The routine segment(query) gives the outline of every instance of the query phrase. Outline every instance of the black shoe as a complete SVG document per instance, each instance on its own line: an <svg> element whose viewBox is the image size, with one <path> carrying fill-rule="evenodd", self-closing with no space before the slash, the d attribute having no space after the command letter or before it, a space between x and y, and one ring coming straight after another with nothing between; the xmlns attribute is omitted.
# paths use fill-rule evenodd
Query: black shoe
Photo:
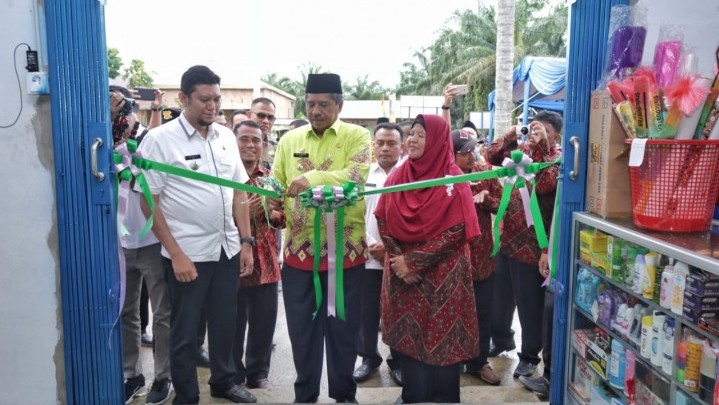
<svg viewBox="0 0 719 405"><path fill-rule="evenodd" d="M223 391L216 390L212 388L210 393L212 397L219 398L224 398L236 403L256 403L257 401L256 397L249 391L237 385L232 385L232 387L227 390Z"/></svg>
<svg viewBox="0 0 719 405"><path fill-rule="evenodd" d="M144 331L141 335L141 345L144 347L152 347L153 345L153 337L148 334Z"/></svg>
<svg viewBox="0 0 719 405"><path fill-rule="evenodd" d="M549 388L550 388L548 380L542 376L535 377L531 377L519 376L519 382L523 384L527 389L533 392L537 395L540 400L545 401L549 398Z"/></svg>
<svg viewBox="0 0 719 405"><path fill-rule="evenodd" d="M125 397L125 404L129 404L136 397L141 396L146 394L146 392L142 390L145 386L145 380L144 375L141 374L137 376L125 379L124 385Z"/></svg>
<svg viewBox="0 0 719 405"><path fill-rule="evenodd" d="M507 346L490 344L490 348L488 353L488 357L496 357L500 355L501 353L505 352L509 352L516 349L516 344L512 341L511 344Z"/></svg>
<svg viewBox="0 0 719 405"><path fill-rule="evenodd" d="M378 369L378 367L371 367L368 363L363 363L354 371L353 376L354 380L359 383L367 381Z"/></svg>
<svg viewBox="0 0 719 405"><path fill-rule="evenodd" d="M352 403L357 404L358 402L354 396L353 396L340 400L336 400L336 403Z"/></svg>
<svg viewBox="0 0 719 405"><path fill-rule="evenodd" d="M197 367L208 368L210 367L210 363L209 356L208 352L202 348L201 347L198 351L196 359L196 365Z"/></svg>
<svg viewBox="0 0 719 405"><path fill-rule="evenodd" d="M401 369L397 368L395 369L391 369L390 372L390 376L395 383L400 386L402 386L402 376Z"/></svg>
<svg viewBox="0 0 719 405"><path fill-rule="evenodd" d="M520 360L519 364L517 366L514 371L513 376L516 378L522 376L531 377L536 370L537 365Z"/></svg>
<svg viewBox="0 0 719 405"><path fill-rule="evenodd" d="M165 378L154 381L148 394L146 400L146 405L159 405L164 403L169 397L173 389L173 387L170 378Z"/></svg>

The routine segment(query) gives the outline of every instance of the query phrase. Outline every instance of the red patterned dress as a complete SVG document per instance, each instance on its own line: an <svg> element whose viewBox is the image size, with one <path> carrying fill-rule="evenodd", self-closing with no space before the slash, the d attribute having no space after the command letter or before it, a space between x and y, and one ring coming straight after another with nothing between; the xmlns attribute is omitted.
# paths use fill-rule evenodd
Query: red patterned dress
<svg viewBox="0 0 719 405"><path fill-rule="evenodd" d="M472 186L472 194L476 195L485 190L489 191L482 203L475 203L475 207L481 233L480 237L474 238L468 242L470 249L470 259L472 271L472 279L476 281L484 280L494 272L496 265L496 258L491 255L493 247L493 231L492 214L496 214L497 212L502 192L502 186L497 179L488 179L480 181L478 184ZM476 163L472 170L473 173L486 171L492 169L491 165L484 163Z"/></svg>
<svg viewBox="0 0 719 405"><path fill-rule="evenodd" d="M478 329L471 275L465 233L464 224L455 225L428 242L404 243L389 236L383 219L378 218L378 227L387 251L381 296L382 312L382 336L385 343L402 353L429 365L440 366L452 365L476 356L478 352ZM409 270L422 276L421 282L408 285L391 270L389 257L404 255L405 262Z"/></svg>

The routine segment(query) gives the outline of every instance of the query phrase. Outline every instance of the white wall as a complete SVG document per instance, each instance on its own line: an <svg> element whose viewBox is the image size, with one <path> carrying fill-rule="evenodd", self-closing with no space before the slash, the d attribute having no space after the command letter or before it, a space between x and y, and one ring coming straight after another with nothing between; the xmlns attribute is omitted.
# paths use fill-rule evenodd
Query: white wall
<svg viewBox="0 0 719 405"><path fill-rule="evenodd" d="M16 55L22 90L19 95L11 54L17 43L26 42L35 50L37 45L33 14L33 0L10 0L3 3L3 10L0 14L0 98L0 126L7 126L15 119L22 104L22 112L17 123L9 129L0 129L0 184L2 188L0 200L0 404L52 404L64 402L64 362L61 337L61 309L59 299L59 269L57 241L52 140L49 96L29 96L25 90L25 46L17 50Z"/></svg>
<svg viewBox="0 0 719 405"><path fill-rule="evenodd" d="M716 49L719 44L719 2L715 0L639 0L638 4L642 5L648 9L647 17L648 27L643 58L643 64L647 65L652 63L655 45L657 41L661 24L671 24L682 25L686 27L684 40L685 46L695 47L698 58L699 73L708 77L714 77L715 53Z"/></svg>

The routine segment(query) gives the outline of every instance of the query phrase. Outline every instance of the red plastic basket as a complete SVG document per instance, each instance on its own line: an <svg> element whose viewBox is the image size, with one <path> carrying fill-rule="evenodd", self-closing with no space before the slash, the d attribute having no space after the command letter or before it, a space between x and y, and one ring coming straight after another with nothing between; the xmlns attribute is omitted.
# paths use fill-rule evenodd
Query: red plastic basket
<svg viewBox="0 0 719 405"><path fill-rule="evenodd" d="M636 226L647 229L672 232L696 232L709 230L719 187L719 141L693 140L647 140L644 157L640 167L629 167L633 213L633 221Z"/></svg>

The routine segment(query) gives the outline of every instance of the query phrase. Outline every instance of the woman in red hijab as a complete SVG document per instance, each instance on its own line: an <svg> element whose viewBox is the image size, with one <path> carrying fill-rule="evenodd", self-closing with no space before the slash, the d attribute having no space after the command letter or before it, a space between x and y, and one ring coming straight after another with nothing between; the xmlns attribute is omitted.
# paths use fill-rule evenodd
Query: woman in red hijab
<svg viewBox="0 0 719 405"><path fill-rule="evenodd" d="M459 375L461 362L478 355L478 330L467 244L468 240L479 236L478 222L469 185L463 183L387 194L382 194L375 212L380 233L387 252L381 297L383 342L402 353L401 366L403 384L402 397L403 403L430 402L460 402ZM463 173L454 163L453 148L448 124L442 117L431 115L419 115L413 123L408 140L409 158L390 175L385 186L439 178Z"/></svg>

